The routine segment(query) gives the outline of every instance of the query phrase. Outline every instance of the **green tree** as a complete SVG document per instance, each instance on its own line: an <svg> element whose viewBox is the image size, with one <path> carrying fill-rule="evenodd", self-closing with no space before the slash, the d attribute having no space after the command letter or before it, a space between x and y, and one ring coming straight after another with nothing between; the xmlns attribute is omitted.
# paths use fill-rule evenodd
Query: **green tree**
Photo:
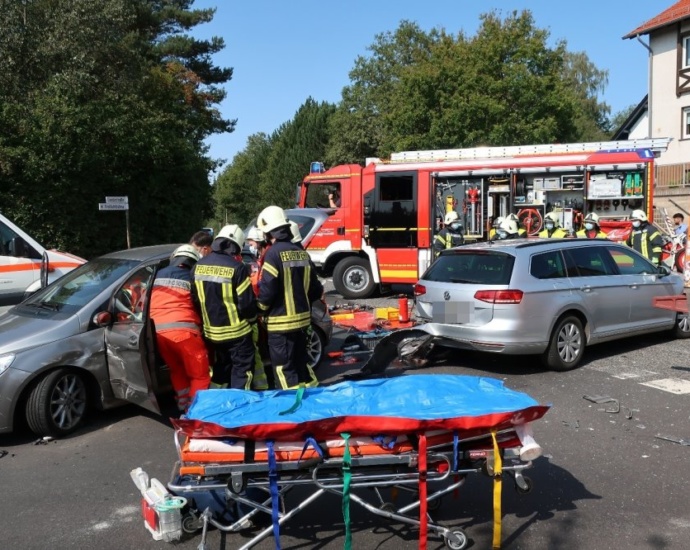
<svg viewBox="0 0 690 550"><path fill-rule="evenodd" d="M606 128L609 107L597 100L597 95L605 86L607 73L596 69L583 54L571 54L562 40L552 47L548 45L549 32L537 27L530 11L513 12L503 19L495 12L482 15L480 27L475 35L470 37L462 33L452 37L440 28L424 33L414 24L403 22L395 33L377 36L370 58L358 58L350 75L352 83L343 90L343 100L331 122L331 139L327 158L329 163L363 161L365 156L387 156L393 151L420 149L576 141L593 137Z"/></svg>
<svg viewBox="0 0 690 550"><path fill-rule="evenodd" d="M231 78L233 71L213 66L209 56L223 48L223 40L198 41L184 35L194 25L212 20L213 10L190 10L191 1L105 0L95 3L89 0L36 0L29 2L11 2L0 14L0 57L4 66L0 74L0 209L46 243L88 257L126 245L122 213L98 212L97 205L107 195L129 195L132 241L135 245L187 240L209 214L210 192L207 173L216 165L202 141L213 133L232 130L235 122L222 119L215 106L226 93L218 86Z"/></svg>

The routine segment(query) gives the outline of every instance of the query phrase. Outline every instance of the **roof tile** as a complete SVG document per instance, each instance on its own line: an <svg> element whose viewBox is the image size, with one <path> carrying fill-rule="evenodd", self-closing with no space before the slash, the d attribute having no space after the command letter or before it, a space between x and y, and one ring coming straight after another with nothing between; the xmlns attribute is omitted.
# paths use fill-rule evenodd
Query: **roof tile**
<svg viewBox="0 0 690 550"><path fill-rule="evenodd" d="M633 38L639 35L647 34L652 31L682 20L690 17L690 0L680 0L662 12L647 21L623 37L624 38Z"/></svg>

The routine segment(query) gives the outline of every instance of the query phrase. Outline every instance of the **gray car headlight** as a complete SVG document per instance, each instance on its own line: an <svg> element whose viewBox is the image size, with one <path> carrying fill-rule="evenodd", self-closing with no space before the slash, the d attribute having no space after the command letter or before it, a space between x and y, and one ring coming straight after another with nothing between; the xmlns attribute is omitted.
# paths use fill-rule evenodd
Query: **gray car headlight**
<svg viewBox="0 0 690 550"><path fill-rule="evenodd" d="M10 366L14 360L15 358L15 354L5 354L7 355L0 356L0 375L2 375Z"/></svg>

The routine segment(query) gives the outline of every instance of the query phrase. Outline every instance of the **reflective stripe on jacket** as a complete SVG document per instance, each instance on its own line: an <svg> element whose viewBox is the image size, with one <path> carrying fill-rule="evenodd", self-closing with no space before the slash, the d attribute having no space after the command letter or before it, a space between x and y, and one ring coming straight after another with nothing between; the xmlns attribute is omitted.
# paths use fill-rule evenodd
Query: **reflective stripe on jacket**
<svg viewBox="0 0 690 550"><path fill-rule="evenodd" d="M268 250L261 268L258 305L266 320L266 327L269 332L288 332L308 327L311 322L311 303L321 298L324 289L318 279L308 253L297 245L286 240L276 240ZM285 239L289 238L286 232Z"/></svg>
<svg viewBox="0 0 690 550"><path fill-rule="evenodd" d="M248 269L239 258L222 252L213 251L197 263L192 273L193 279L192 295L201 308L204 335L213 342L222 342L236 339L251 333L252 329L251 325L256 319L256 301L249 277Z"/></svg>
<svg viewBox="0 0 690 550"><path fill-rule="evenodd" d="M168 266L157 273L152 288L150 304L150 316L153 320L157 332L163 332L167 330L189 330L195 332L201 332L201 318L194 306L191 294L191 269L183 266Z"/></svg>
<svg viewBox="0 0 690 550"><path fill-rule="evenodd" d="M626 242L626 244L652 261L655 265L659 263L663 245L663 238L659 231L652 225L647 223L642 225L637 229L633 228Z"/></svg>

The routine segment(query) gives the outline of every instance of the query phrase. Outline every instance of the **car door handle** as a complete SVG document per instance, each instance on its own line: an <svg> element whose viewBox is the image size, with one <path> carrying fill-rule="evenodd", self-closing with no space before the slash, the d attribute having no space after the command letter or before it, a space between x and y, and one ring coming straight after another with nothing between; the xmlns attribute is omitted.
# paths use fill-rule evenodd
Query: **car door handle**
<svg viewBox="0 0 690 550"><path fill-rule="evenodd" d="M591 286L587 285L580 287L580 289L581 291L586 292L591 292L592 288Z"/></svg>
<svg viewBox="0 0 690 550"><path fill-rule="evenodd" d="M130 336L129 341L130 342L128 342L130 346L137 346L138 344L139 339L138 336Z"/></svg>

